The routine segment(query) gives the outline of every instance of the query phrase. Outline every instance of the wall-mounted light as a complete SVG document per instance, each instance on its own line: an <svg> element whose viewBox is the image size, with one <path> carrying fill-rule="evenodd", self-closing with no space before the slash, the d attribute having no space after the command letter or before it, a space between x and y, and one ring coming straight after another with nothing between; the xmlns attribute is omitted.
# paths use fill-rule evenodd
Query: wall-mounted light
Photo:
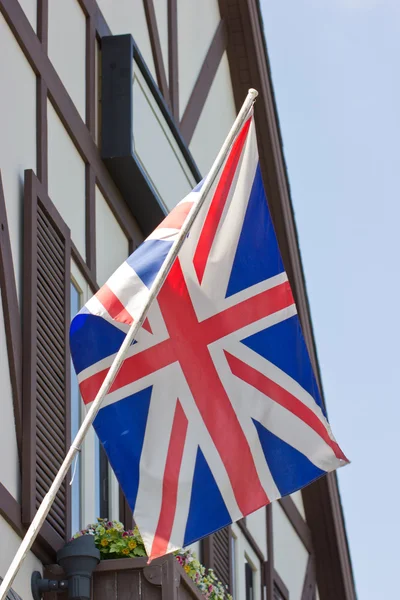
<svg viewBox="0 0 400 600"><path fill-rule="evenodd" d="M43 579L38 571L33 572L31 579L31 589L34 600L41 600L43 593L52 592L62 592L68 590L68 596L69 600L90 600L91 594L91 580L92 574L100 559L100 551L95 547L93 535L86 535L75 539L65 545L57 554L57 563L63 568L66 578L60 581L47 579Z"/></svg>

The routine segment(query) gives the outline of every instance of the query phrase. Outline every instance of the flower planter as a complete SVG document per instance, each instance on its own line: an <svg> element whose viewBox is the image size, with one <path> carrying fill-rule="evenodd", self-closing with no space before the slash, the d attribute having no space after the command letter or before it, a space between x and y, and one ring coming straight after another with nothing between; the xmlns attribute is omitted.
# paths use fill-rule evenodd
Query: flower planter
<svg viewBox="0 0 400 600"><path fill-rule="evenodd" d="M180 565L174 556L168 555L148 563L146 558L128 558L107 560L101 561L93 573L92 588L92 600L205 600L199 590ZM45 576L55 579L62 579L60 567L50 568L46 572ZM58 594L50 593L44 595L44 600L63 600L67 598L67 593Z"/></svg>

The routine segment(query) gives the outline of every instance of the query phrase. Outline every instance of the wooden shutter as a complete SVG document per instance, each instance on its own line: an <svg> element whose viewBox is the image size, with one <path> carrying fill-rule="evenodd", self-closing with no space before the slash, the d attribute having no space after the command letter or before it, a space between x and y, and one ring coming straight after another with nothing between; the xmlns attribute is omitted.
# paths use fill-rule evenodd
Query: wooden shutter
<svg viewBox="0 0 400 600"><path fill-rule="evenodd" d="M48 490L64 458L70 443L70 366L68 336L70 317L70 232L32 171L25 172L24 221L23 355L23 437L22 460L22 518L25 525L30 523L41 501ZM42 530L42 537L53 551L64 545L70 534L70 498L68 483L64 480Z"/></svg>
<svg viewBox="0 0 400 600"><path fill-rule="evenodd" d="M231 530L229 526L220 530L204 539L202 548L203 556L203 561L206 567L214 569L216 575L219 580L231 590L232 589L232 585L231 546Z"/></svg>

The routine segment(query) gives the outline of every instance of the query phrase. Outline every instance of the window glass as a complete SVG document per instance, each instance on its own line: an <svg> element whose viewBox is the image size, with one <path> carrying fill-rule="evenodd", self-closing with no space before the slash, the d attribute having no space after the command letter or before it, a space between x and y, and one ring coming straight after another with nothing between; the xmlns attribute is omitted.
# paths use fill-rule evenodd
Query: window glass
<svg viewBox="0 0 400 600"><path fill-rule="evenodd" d="M236 538L232 533L231 538L231 558L232 588L231 593L233 600L237 600L237 575L236 571L237 555L237 547L236 549L237 543Z"/></svg>
<svg viewBox="0 0 400 600"><path fill-rule="evenodd" d="M81 449L72 465L73 481L71 487L71 531L72 535L90 523L95 522L97 517L108 518L109 503L108 466L107 457L92 426L87 433ZM87 283L73 262L72 264L71 297L71 319L75 316L90 297L92 293ZM78 382L73 366L71 364L71 439L74 438L86 414L86 409L81 399Z"/></svg>
<svg viewBox="0 0 400 600"><path fill-rule="evenodd" d="M245 596L246 600L254 600L254 576L252 567L248 561L246 559L245 564Z"/></svg>
<svg viewBox="0 0 400 600"><path fill-rule="evenodd" d="M261 578L262 564L254 549L236 523L231 525L232 534L231 548L232 564L232 582L233 588L232 593L234 600L263 600L263 593L261 593Z"/></svg>
<svg viewBox="0 0 400 600"><path fill-rule="evenodd" d="M73 479L71 487L71 534L77 532L82 527L81 518L81 507L82 503L81 482L81 455L78 451L72 467ZM72 363L71 366L71 407L70 411L71 419L71 440L73 440L77 433L81 422L80 413L81 415L81 401L78 382ZM71 320L81 308L81 294L73 282L71 282Z"/></svg>

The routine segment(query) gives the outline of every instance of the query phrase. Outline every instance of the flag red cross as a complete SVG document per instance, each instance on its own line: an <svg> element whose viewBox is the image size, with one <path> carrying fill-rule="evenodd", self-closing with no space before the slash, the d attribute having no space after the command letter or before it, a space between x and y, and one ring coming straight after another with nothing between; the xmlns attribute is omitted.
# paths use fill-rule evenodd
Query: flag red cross
<svg viewBox="0 0 400 600"><path fill-rule="evenodd" d="M179 261L176 260L158 296L158 302L170 338L126 359L115 380L110 393L178 361L205 424L226 468L239 508L243 514L247 514L259 506L267 504L269 500L260 482L248 442L241 427L237 416L218 374L208 348L210 344L234 332L276 312L291 306L294 302L288 281L260 293L199 322L188 291ZM105 377L108 369L104 369L85 380L81 384L81 392L87 404L93 400ZM251 500L245 489L252 489Z"/></svg>

